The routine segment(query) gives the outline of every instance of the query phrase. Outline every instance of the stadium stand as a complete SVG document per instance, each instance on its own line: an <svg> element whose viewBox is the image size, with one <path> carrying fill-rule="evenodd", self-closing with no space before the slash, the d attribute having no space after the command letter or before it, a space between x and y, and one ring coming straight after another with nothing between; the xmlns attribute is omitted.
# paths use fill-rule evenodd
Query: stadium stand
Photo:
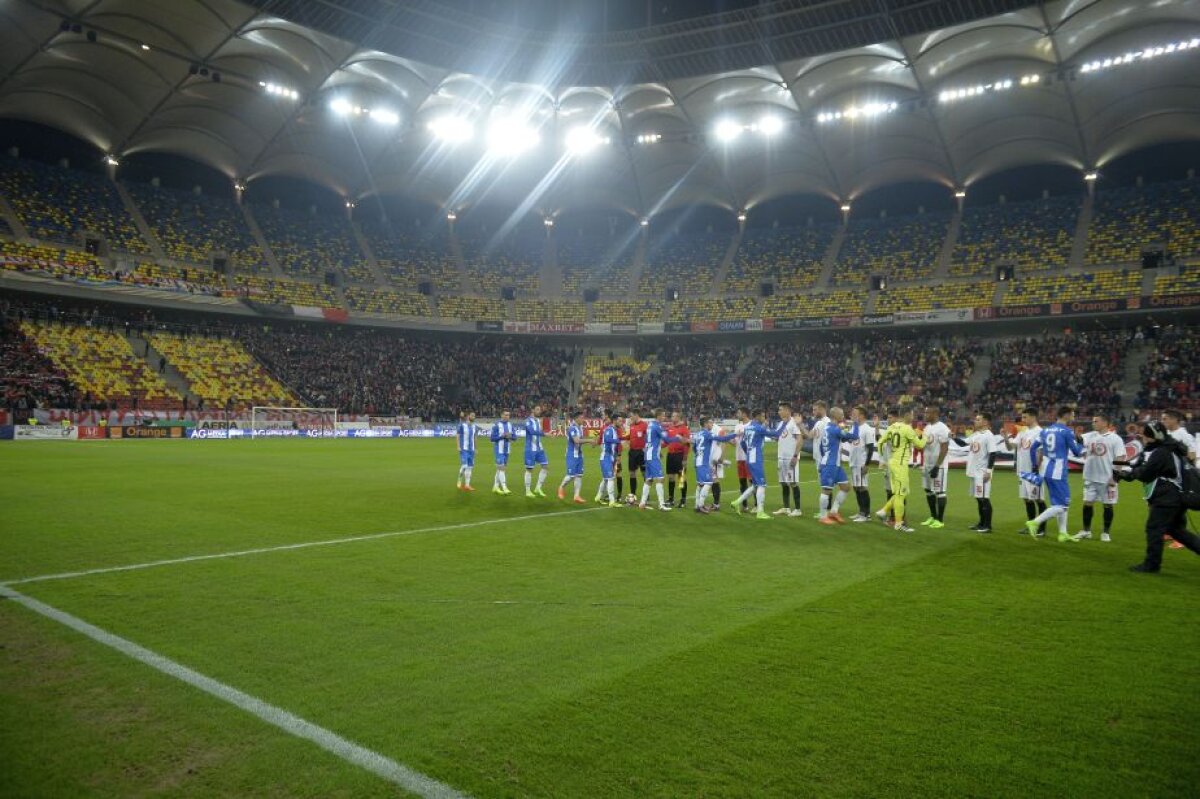
<svg viewBox="0 0 1200 799"><path fill-rule="evenodd" d="M143 408L176 407L182 400L179 394L165 383L132 349L128 340L123 336L99 326L86 324L61 324L26 319L20 323L20 329L76 387L87 403L98 402Z"/></svg>
<svg viewBox="0 0 1200 799"><path fill-rule="evenodd" d="M802 293L798 294L777 294L764 300L761 313L764 318L807 318L862 313L867 294L866 290L840 290L821 294Z"/></svg>
<svg viewBox="0 0 1200 799"><path fill-rule="evenodd" d="M359 221L359 226L380 267L390 282L401 289L415 291L420 281L431 281L442 292L458 293L462 290L459 272L454 260L444 231L433 233L406 230L387 221L368 217Z"/></svg>
<svg viewBox="0 0 1200 799"><path fill-rule="evenodd" d="M1123 331L1099 331L1062 335L1029 336L993 344L991 371L980 400L981 406L1001 418L1009 418L1026 405L1037 407L1049 417L1054 407L1064 404L1076 406L1081 414L1102 412L1114 414L1121 408L1121 399L1117 390L1122 376L1123 358L1129 335Z"/></svg>
<svg viewBox="0 0 1200 799"><path fill-rule="evenodd" d="M864 364L863 391L858 398L860 402L917 403L923 406L931 404L948 409L959 409L960 415L965 415L968 383L978 356L984 350L978 342L959 338L910 339L876 335L860 346Z"/></svg>
<svg viewBox="0 0 1200 799"><path fill-rule="evenodd" d="M1142 410L1162 410L1175 408L1194 413L1200 412L1200 334L1194 328L1171 326L1157 329L1155 338L1148 342L1153 346L1141 371L1142 386L1135 400L1135 407Z"/></svg>
<svg viewBox="0 0 1200 799"><path fill-rule="evenodd" d="M875 313L911 312L988 306L992 305L995 286L990 280L964 283L938 283L930 285L905 285L891 286L886 290L877 293Z"/></svg>
<svg viewBox="0 0 1200 799"><path fill-rule="evenodd" d="M669 304L669 321L708 320L739 320L753 317L757 304L757 299L750 297L712 298L694 298L688 297Z"/></svg>
<svg viewBox="0 0 1200 799"><path fill-rule="evenodd" d="M557 254L558 264L562 272L562 292L565 297L579 297L584 287L596 287L602 295L623 296L629 292L631 287L635 241L631 238L614 238L585 235L565 235L557 239Z"/></svg>
<svg viewBox="0 0 1200 799"><path fill-rule="evenodd" d="M892 218L852 220L848 226L833 273L834 285L866 287L869 275L884 275L896 282L908 281L932 277L947 234L950 216L942 212Z"/></svg>
<svg viewBox="0 0 1200 799"><path fill-rule="evenodd" d="M1178 274L1157 275L1155 279L1153 293L1157 296L1165 296L1183 294L1200 293L1200 264L1192 264L1180 268Z"/></svg>
<svg viewBox="0 0 1200 799"><path fill-rule="evenodd" d="M586 307L583 302L575 300L565 300L553 301L518 298L515 302L515 312L517 320L526 321L540 321L562 323L584 323L586 319Z"/></svg>
<svg viewBox="0 0 1200 799"><path fill-rule="evenodd" d="M247 227L241 210L232 199L165 189L142 183L129 183L125 186L169 258L196 264L209 265L213 252L224 252L231 256L238 271L250 273L268 273L269 269L265 257Z"/></svg>
<svg viewBox="0 0 1200 799"><path fill-rule="evenodd" d="M539 276L543 259L544 238L528 235L513 235L498 243L493 243L489 237L483 234L473 236L460 234L459 239L466 263L467 279L472 289L485 296L498 296L502 287L511 287L516 289L518 296L538 296L540 283Z"/></svg>
<svg viewBox="0 0 1200 799"><path fill-rule="evenodd" d="M389 289L350 286L345 289L345 296L349 310L364 312L419 317L431 317L432 313L428 297L418 293L393 291Z"/></svg>
<svg viewBox="0 0 1200 799"><path fill-rule="evenodd" d="M251 210L257 223L282 269L293 276L323 279L326 272L342 271L349 281L372 284L375 280L363 255L358 248L347 220L340 215L322 212L306 213L263 205L254 205Z"/></svg>
<svg viewBox="0 0 1200 799"><path fill-rule="evenodd" d="M508 319L508 313L503 301L496 297L485 297L447 295L438 298L438 305L439 315L444 319L459 319L471 321L481 320L492 321L503 321Z"/></svg>
<svg viewBox="0 0 1200 799"><path fill-rule="evenodd" d="M4 158L0 160L0 194L4 195L32 237L46 241L82 245L81 232L87 231L104 237L113 250L138 254L150 252L149 245L143 240L112 182L101 176L20 159Z"/></svg>
<svg viewBox="0 0 1200 799"><path fill-rule="evenodd" d="M115 272L101 266L98 258L82 251L58 247L25 244L12 241L0 241L0 259L4 268L14 271L39 271L57 277L68 279L113 280L117 279Z"/></svg>
<svg viewBox="0 0 1200 799"><path fill-rule="evenodd" d="M665 301L658 299L644 299L640 300L599 300L593 303L593 320L597 322L608 322L616 324L635 324L641 322L654 323L663 321L665 312Z"/></svg>
<svg viewBox="0 0 1200 799"><path fill-rule="evenodd" d="M730 387L739 404L754 408L772 409L779 401L792 401L799 412L807 413L812 402L818 400L839 403L847 407L851 398L861 395L861 382L853 378L853 346L841 341L805 342L788 341L755 346L743 371L730 381Z"/></svg>
<svg viewBox="0 0 1200 799"><path fill-rule="evenodd" d="M323 284L303 282L294 280L278 280L255 275L239 275L233 277L236 290L246 298L269 303L333 308L340 306L335 289Z"/></svg>
<svg viewBox="0 0 1200 799"><path fill-rule="evenodd" d="M1139 187L1124 187L1098 190L1096 195L1086 257L1087 264L1123 264L1140 262L1142 247L1157 242L1167 243L1170 254L1181 259L1200 255L1200 182L1193 180L1149 184Z"/></svg>
<svg viewBox="0 0 1200 799"><path fill-rule="evenodd" d="M765 230L746 229L736 255L723 284L723 290L727 292L744 292L757 291L761 283L773 279L781 292L793 292L810 288L815 285L821 274L823 259L837 230L833 225L820 224L807 227L781 228Z"/></svg>
<svg viewBox="0 0 1200 799"><path fill-rule="evenodd" d="M733 415L736 403L732 396L723 396L721 391L735 371L743 350L737 346L715 345L700 341L675 341L668 344L643 346L640 357L652 357L659 367L652 372L643 372L630 388L629 403L647 409L658 407L679 410L695 421L700 414ZM696 363L704 363L704 369L696 369Z"/></svg>
<svg viewBox="0 0 1200 799"><path fill-rule="evenodd" d="M245 407L256 404L261 405L294 406L299 400L275 379L237 342L227 338L215 337L186 336L169 333L153 333L146 337L153 348L163 355L187 380L191 391L211 406Z"/></svg>
<svg viewBox="0 0 1200 799"><path fill-rule="evenodd" d="M537 402L551 410L563 407L568 393L563 385L569 359L560 349L527 339L480 338L468 343L444 341L398 333L350 328L318 328L295 324L284 326L239 326L235 333L246 349L310 404L339 407L346 412L456 419L459 411L472 410L483 416L494 416L507 409L519 414Z"/></svg>
<svg viewBox="0 0 1200 799"><path fill-rule="evenodd" d="M139 283L160 288L168 288L216 295L228 290L223 275L202 267L184 267L146 262L140 262L133 271L131 277Z"/></svg>
<svg viewBox="0 0 1200 799"><path fill-rule="evenodd" d="M587 354L585 358L580 384L579 403L594 410L613 408L617 403L625 403L632 393L632 389L654 365L654 356L612 355Z"/></svg>
<svg viewBox="0 0 1200 799"><path fill-rule="evenodd" d="M697 235L673 233L667 233L656 238L647 246L645 263L638 287L640 293L650 295L657 293L661 295L666 288L673 287L679 290L681 294L694 296L706 294L710 291L722 259L731 241L731 234L703 234Z"/></svg>
<svg viewBox="0 0 1200 799"><path fill-rule="evenodd" d="M0 328L0 407L13 409L21 421L21 411L38 407L47 408L76 408L80 406L80 397L63 369L59 368L40 352L36 342L25 334L15 320L6 320Z"/></svg>
<svg viewBox="0 0 1200 799"><path fill-rule="evenodd" d="M1048 275L1017 279L1011 283L1001 302L1004 306L1070 301L1112 299L1137 296L1141 293L1141 275L1138 271L1121 270L1093 273L1062 275Z"/></svg>
<svg viewBox="0 0 1200 799"><path fill-rule="evenodd" d="M950 274L956 276L991 276L998 265L1010 261L1016 266L1018 274L1034 271L1065 268L1069 260L1080 209L1080 197L1063 196L1045 199L968 208L964 210L958 238L952 257Z"/></svg>

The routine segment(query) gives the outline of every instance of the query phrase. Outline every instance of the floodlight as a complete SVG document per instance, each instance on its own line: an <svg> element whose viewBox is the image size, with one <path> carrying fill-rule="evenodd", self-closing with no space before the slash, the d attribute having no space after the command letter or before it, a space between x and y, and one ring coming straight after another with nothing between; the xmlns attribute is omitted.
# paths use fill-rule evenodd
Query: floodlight
<svg viewBox="0 0 1200 799"><path fill-rule="evenodd" d="M370 110L370 115L372 119L381 124L388 126L393 126L398 124L400 120L399 116L396 112L386 109L377 109Z"/></svg>
<svg viewBox="0 0 1200 799"><path fill-rule="evenodd" d="M954 196L959 199L962 199L966 197L966 190L960 189L955 191Z"/></svg>
<svg viewBox="0 0 1200 799"><path fill-rule="evenodd" d="M488 146L491 151L499 155L516 156L536 146L540 141L538 131L519 119L509 118L492 121L488 133Z"/></svg>
<svg viewBox="0 0 1200 799"><path fill-rule="evenodd" d="M851 210L851 206L849 203L845 203L840 206L841 211L845 212L849 212Z"/></svg>
<svg viewBox="0 0 1200 799"><path fill-rule="evenodd" d="M781 132L784 126L782 119L776 116L771 115L760 118L756 129L765 136L773 136Z"/></svg>
<svg viewBox="0 0 1200 799"><path fill-rule="evenodd" d="M119 161L115 156L110 154L106 154L103 159L103 161L106 165L115 167L119 166Z"/></svg>
<svg viewBox="0 0 1200 799"><path fill-rule="evenodd" d="M1098 172L1094 170L1084 173L1083 179L1088 182L1095 182L1098 178Z"/></svg>
<svg viewBox="0 0 1200 799"><path fill-rule="evenodd" d="M140 45L140 46L143 51L148 51L152 48L147 44L144 43Z"/></svg>
<svg viewBox="0 0 1200 799"><path fill-rule="evenodd" d="M452 143L464 142L473 136L473 129L471 123L461 117L448 116L436 119L429 123L428 128L437 139Z"/></svg>
<svg viewBox="0 0 1200 799"><path fill-rule="evenodd" d="M737 222L745 222L747 217L745 211L742 211L737 214Z"/></svg>
<svg viewBox="0 0 1200 799"><path fill-rule="evenodd" d="M450 211L446 215L447 221L455 221L457 218L456 212Z"/></svg>
<svg viewBox="0 0 1200 799"><path fill-rule="evenodd" d="M548 217L544 219L544 227L550 228L554 226L554 220Z"/></svg>
<svg viewBox="0 0 1200 799"><path fill-rule="evenodd" d="M730 142L737 138L743 131L743 127L732 120L726 119L717 122L714 128L714 132L717 139L722 142Z"/></svg>
<svg viewBox="0 0 1200 799"><path fill-rule="evenodd" d="M591 129L582 126L571 129L568 133L566 139L566 147L570 152L581 155L590 152L600 146L609 143L609 139L601 136Z"/></svg>
<svg viewBox="0 0 1200 799"><path fill-rule="evenodd" d="M649 222L648 218L642 218L640 221L640 226L643 227L648 227L649 223Z"/></svg>
<svg viewBox="0 0 1200 799"><path fill-rule="evenodd" d="M329 107L332 112L339 116L349 116L354 110L352 104L343 98L338 98L333 100L329 103Z"/></svg>

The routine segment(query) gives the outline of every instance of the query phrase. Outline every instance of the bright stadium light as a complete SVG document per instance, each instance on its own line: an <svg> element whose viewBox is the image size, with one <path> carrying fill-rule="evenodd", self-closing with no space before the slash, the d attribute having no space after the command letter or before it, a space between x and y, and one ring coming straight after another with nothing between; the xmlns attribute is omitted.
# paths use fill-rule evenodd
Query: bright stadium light
<svg viewBox="0 0 1200 799"><path fill-rule="evenodd" d="M544 218L544 226L547 228L552 228L554 225L554 221L551 217Z"/></svg>
<svg viewBox="0 0 1200 799"><path fill-rule="evenodd" d="M719 141L726 143L731 142L739 136L744 130L743 126L729 119L724 119L717 122L714 128L714 134Z"/></svg>
<svg viewBox="0 0 1200 799"><path fill-rule="evenodd" d="M348 116L354 113L354 107L350 102L343 98L336 98L329 103L329 109L335 114L339 116Z"/></svg>
<svg viewBox="0 0 1200 799"><path fill-rule="evenodd" d="M508 156L517 156L536 146L541 141L538 131L519 119L507 118L493 121L488 132L488 149L497 155Z"/></svg>
<svg viewBox="0 0 1200 799"><path fill-rule="evenodd" d="M657 133L648 133L644 134L637 135L637 143L642 144L653 144L658 143L662 140L662 135Z"/></svg>
<svg viewBox="0 0 1200 799"><path fill-rule="evenodd" d="M960 190L956 190L954 194L955 198L962 199L966 197L966 191L962 189L958 189Z"/></svg>
<svg viewBox="0 0 1200 799"><path fill-rule="evenodd" d="M840 210L844 212L849 212L851 209L851 205L848 203L844 203L840 206Z"/></svg>
<svg viewBox="0 0 1200 799"><path fill-rule="evenodd" d="M648 227L649 223L649 219L647 218L642 218L639 223L641 227Z"/></svg>
<svg viewBox="0 0 1200 799"><path fill-rule="evenodd" d="M448 116L435 119L428 124L428 128L435 137L443 141L451 143L459 143L469 140L473 134L473 128L470 122L462 118L453 116Z"/></svg>
<svg viewBox="0 0 1200 799"><path fill-rule="evenodd" d="M852 105L840 111L823 112L818 114L816 118L817 122L823 124L847 119L851 120L876 118L893 112L898 109L898 102L874 102L861 105Z"/></svg>
<svg viewBox="0 0 1200 799"><path fill-rule="evenodd" d="M570 130L566 137L566 146L569 152L582 155L588 153L599 147L610 143L610 139L601 136L589 128L579 126Z"/></svg>
<svg viewBox="0 0 1200 799"><path fill-rule="evenodd" d="M377 109L370 109L370 117L380 124L387 126L394 126L399 124L400 118L396 112L386 109Z"/></svg>
<svg viewBox="0 0 1200 799"><path fill-rule="evenodd" d="M1200 37L1194 37L1190 39L1168 43L1164 45L1149 46L1141 50L1128 51L1120 55L1091 61L1080 65L1079 70L1083 75L1107 70L1111 68L1127 65L1139 61L1146 61L1169 55L1186 52L1200 47Z"/></svg>
<svg viewBox="0 0 1200 799"><path fill-rule="evenodd" d="M456 220L457 216L455 212L449 211L446 215L447 220L452 222Z"/></svg>
<svg viewBox="0 0 1200 799"><path fill-rule="evenodd" d="M114 155L110 154L106 154L103 159L104 163L109 166L115 167L119 166L119 161Z"/></svg>
<svg viewBox="0 0 1200 799"><path fill-rule="evenodd" d="M756 126L756 130L763 135L768 136L773 136L782 132L784 125L783 121L780 117L772 115L766 115L759 120Z"/></svg>
<svg viewBox="0 0 1200 799"><path fill-rule="evenodd" d="M736 217L738 222L745 222L747 217L745 211L740 211Z"/></svg>
<svg viewBox="0 0 1200 799"><path fill-rule="evenodd" d="M1089 182L1093 182L1097 180L1099 175L1097 171L1093 170L1085 173L1083 177L1084 181Z"/></svg>

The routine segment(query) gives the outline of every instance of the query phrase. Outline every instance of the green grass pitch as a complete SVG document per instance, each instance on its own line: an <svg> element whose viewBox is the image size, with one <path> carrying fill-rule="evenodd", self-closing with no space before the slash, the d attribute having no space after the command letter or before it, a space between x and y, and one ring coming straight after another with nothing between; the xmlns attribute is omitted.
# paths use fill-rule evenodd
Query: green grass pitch
<svg viewBox="0 0 1200 799"><path fill-rule="evenodd" d="M568 511L562 515L13 586L33 597L291 712L476 797L1194 796L1200 778L1195 739L1200 730L1200 558L1169 550L1159 577L1126 572L1142 556L1144 509L1137 486L1123 486L1113 544L1036 542L1014 533L1024 518L1012 474L998 475L994 493L997 532L987 538L964 530L976 517L962 472L952 473L947 529L902 536L875 524L823 528L811 518L774 520L568 507L554 499L493 496L490 452L481 448L473 496L454 491L455 445L448 441L24 442L0 447L0 580L331 538ZM0 796L151 796L362 797L403 795L394 785L9 601L0 601ZM599 480L594 451L589 451L585 492L589 501ZM563 473L561 440L552 446L551 490ZM803 485L807 512L815 510L815 485ZM768 508L778 507L779 490L769 487ZM909 518L925 518L922 495Z"/></svg>

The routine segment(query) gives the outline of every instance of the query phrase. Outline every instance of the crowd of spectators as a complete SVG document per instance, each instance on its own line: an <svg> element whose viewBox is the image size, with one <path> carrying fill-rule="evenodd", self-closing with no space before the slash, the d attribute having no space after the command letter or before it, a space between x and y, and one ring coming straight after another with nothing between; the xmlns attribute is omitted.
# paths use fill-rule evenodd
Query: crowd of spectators
<svg viewBox="0 0 1200 799"><path fill-rule="evenodd" d="M1033 335L998 343L993 346L991 368L980 402L983 409L1008 417L1026 405L1046 411L1063 404L1075 406L1083 413L1099 412L1117 414L1123 402L1118 390L1123 376L1123 354L1129 342L1129 333L1122 331L1077 331L1054 335Z"/></svg>
<svg viewBox="0 0 1200 799"><path fill-rule="evenodd" d="M1154 329L1156 343L1141 371L1141 388L1133 404L1140 410L1161 410L1169 408L1178 408L1192 412L1200 410L1200 335L1195 328L1175 326ZM1143 335L1140 330L1136 335Z"/></svg>

